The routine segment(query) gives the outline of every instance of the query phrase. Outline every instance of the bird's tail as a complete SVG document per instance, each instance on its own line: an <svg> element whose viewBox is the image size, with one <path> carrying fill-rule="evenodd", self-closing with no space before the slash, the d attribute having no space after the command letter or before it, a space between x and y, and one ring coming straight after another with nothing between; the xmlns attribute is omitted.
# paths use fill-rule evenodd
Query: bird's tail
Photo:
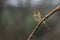
<svg viewBox="0 0 60 40"><path fill-rule="evenodd" d="M48 27L48 31L50 29L48 25L47 25L45 21L42 23L47 26L45 27Z"/></svg>

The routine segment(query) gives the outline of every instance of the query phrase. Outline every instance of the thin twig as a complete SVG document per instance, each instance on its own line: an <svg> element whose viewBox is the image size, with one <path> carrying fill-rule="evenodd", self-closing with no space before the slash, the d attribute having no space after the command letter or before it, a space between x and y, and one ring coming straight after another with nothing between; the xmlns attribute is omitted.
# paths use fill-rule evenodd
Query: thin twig
<svg viewBox="0 0 60 40"><path fill-rule="evenodd" d="M40 23L38 23L32 32L29 36L27 40L30 40L34 34L38 29L44 21L50 17L51 15L55 13L55 12L60 10L60 6L59 6L54 9L43 18L42 19Z"/></svg>

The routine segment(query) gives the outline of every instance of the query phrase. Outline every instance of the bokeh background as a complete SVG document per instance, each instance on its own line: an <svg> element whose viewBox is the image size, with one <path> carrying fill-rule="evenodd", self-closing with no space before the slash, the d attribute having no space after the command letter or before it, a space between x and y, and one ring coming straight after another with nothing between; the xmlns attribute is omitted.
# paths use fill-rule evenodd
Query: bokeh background
<svg viewBox="0 0 60 40"><path fill-rule="evenodd" d="M43 17L55 8L60 5L60 0L0 0L0 40L27 40L28 37L33 30L37 24L34 19L33 14L36 10L40 11L42 16L43 16ZM49 31L48 28L47 29L46 25L41 25L41 29L40 27L38 30L34 35L31 40L60 40L60 12L59 11L57 12L47 19L46 22L50 29Z"/></svg>

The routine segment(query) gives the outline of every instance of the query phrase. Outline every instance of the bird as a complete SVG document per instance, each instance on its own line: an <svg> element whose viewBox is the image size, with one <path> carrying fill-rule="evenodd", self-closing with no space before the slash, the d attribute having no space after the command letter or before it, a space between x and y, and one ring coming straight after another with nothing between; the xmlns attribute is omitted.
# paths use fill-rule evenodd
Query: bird
<svg viewBox="0 0 60 40"><path fill-rule="evenodd" d="M34 19L36 22L40 22L42 18L42 16L40 12L39 11L35 11L37 12L34 12ZM42 22L45 23L45 22L46 21Z"/></svg>
<svg viewBox="0 0 60 40"><path fill-rule="evenodd" d="M37 23L41 22L42 18L42 16L40 12L39 11L35 11L34 14L34 19ZM49 28L45 21L44 20L42 24L45 24L48 28L49 30Z"/></svg>

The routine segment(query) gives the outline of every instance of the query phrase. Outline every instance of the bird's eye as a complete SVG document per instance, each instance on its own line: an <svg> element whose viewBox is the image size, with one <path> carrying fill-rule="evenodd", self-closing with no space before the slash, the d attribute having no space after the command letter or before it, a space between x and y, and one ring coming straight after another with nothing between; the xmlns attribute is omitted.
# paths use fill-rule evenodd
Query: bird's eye
<svg viewBox="0 0 60 40"><path fill-rule="evenodd" d="M34 13L37 14L38 14L38 12Z"/></svg>

